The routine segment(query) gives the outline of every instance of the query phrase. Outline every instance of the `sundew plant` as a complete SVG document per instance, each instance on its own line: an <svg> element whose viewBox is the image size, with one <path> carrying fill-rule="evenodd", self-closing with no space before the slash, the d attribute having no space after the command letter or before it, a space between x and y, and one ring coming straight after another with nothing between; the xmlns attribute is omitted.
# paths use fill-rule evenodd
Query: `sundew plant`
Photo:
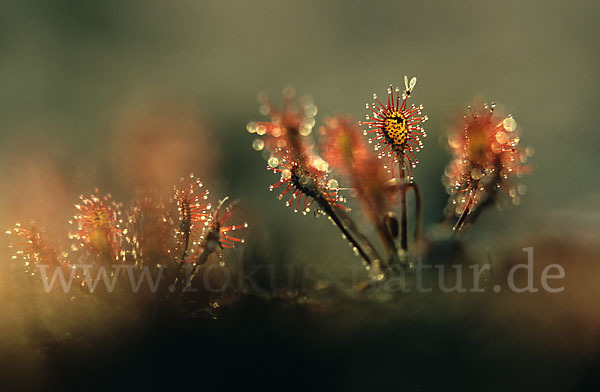
<svg viewBox="0 0 600 392"><path fill-rule="evenodd" d="M383 102L373 93L374 102L366 104L365 120L357 121L346 115L326 118L315 133L317 108L308 96L296 101L294 89L284 89L282 107L277 107L266 94L259 94L260 112L270 117L270 121L254 121L247 124L247 131L256 136L252 144L255 150L266 152L267 169L275 173L279 179L268 188L292 210L307 215L325 215L341 233L343 239L348 241L353 251L362 261L374 280L384 280L398 270L405 272L412 268L415 257L427 254L429 248L435 245L435 238L424 238L422 216L423 203L418 181L411 173L418 163L418 152L425 147L426 132L423 126L428 119L423 106L412 104L417 78L404 76L404 89L390 85ZM469 106L462 122L448 131L447 140L452 159L444 173L443 182L450 196L444 217L435 232L445 231L447 236L457 237L474 224L477 217L487 206L509 200L518 205L525 188L517 183L517 179L530 171L527 160L533 150L520 148L516 122L512 115L498 114L494 103ZM347 200L354 197L368 222L361 222L353 218ZM365 234L364 224L372 225L379 244ZM407 211L407 196L413 192L415 200L415 211ZM408 233L408 220L414 220L414 233Z"/></svg>
<svg viewBox="0 0 600 392"><path fill-rule="evenodd" d="M0 2L0 251L0 391L180 391L263 390L403 392L600 391L600 183L598 179L600 133L593 114L600 97L599 1L313 1L157 1L6 0Z"/></svg>
<svg viewBox="0 0 600 392"><path fill-rule="evenodd" d="M449 195L443 219L434 230L435 237L423 233L423 198L413 171L418 163L418 153L424 148L427 135L424 125L428 118L422 105L412 104L417 79L404 76L404 89L390 85L383 101L373 94L374 103L367 103L365 119L359 122L347 114L324 118L322 125L317 126L317 108L309 96L297 100L293 88L284 89L281 107L276 104L264 93L259 94L260 110L269 120L249 122L246 130L256 136L251 145L266 156L268 170L274 173L276 180L268 188L293 211L305 215L326 216L363 263L373 281L382 281L398 273L410 273L416 258L426 255L440 238L456 238L474 224L480 213L488 206L508 200L518 205L525 188L516 181L531 170L526 163L531 150L520 148L514 116L497 113L494 103L469 106L462 120L447 131L447 144L452 158L443 175L443 183ZM112 279L111 290L118 284L129 284L121 270L156 277L153 292L160 298L178 299L192 287L199 272L211 263L226 267L226 250L245 243L236 231L248 228L248 223L235 223L234 215L239 201L230 202L227 197L213 202L201 181L192 174L174 187L172 200L164 200L153 193L141 193L127 209L113 201L110 194L103 196L98 190L89 197L80 196L70 223L73 228L68 236L72 244L65 249L35 224L27 225L18 224L6 233L13 238L14 260L20 260L28 274L35 276L41 267L45 279L52 273L52 279L69 277L69 284L93 294L101 277ZM363 211L358 220L350 207L350 201ZM415 201L413 211L408 210L407 196L412 194ZM365 225L370 225L377 238L369 238ZM414 231L409 233L409 220Z"/></svg>

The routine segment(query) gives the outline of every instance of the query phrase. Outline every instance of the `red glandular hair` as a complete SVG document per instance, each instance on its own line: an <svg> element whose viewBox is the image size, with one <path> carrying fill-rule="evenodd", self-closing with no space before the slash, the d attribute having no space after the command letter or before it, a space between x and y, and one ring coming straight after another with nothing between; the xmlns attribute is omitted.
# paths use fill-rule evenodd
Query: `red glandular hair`
<svg viewBox="0 0 600 392"><path fill-rule="evenodd" d="M456 214L462 214L465 209L473 209L477 204L486 199L489 193L497 189L505 190L512 198L517 196L514 187L514 177L530 172L530 167L525 164L527 157L527 151L519 148L520 139L516 134L516 122L510 115L506 117L497 113L494 104L488 105L475 104L462 119L459 125L450 131L448 135L448 145L453 157L445 172L444 182L451 196Z"/></svg>
<svg viewBox="0 0 600 392"><path fill-rule="evenodd" d="M88 250L101 255L108 256L115 261L120 255L120 243L122 232L120 227L121 221L121 214L120 210L121 206L113 202L110 194L101 197L97 188L95 192L96 193L87 198L80 194L81 203L74 205L77 211L70 223L76 226L76 230L71 237L77 240L80 246Z"/></svg>
<svg viewBox="0 0 600 392"><path fill-rule="evenodd" d="M420 124L427 120L427 116L422 115L422 106L408 105L407 101L416 83L416 78L411 79L410 84L405 76L405 89L401 97L399 88L394 88L391 84L388 90L387 104L382 103L374 93L375 103L365 105L371 112L361 124L366 126L365 135L373 134L373 138L369 139L369 143L375 143L375 150L379 152L379 157L387 159L387 168L394 174L397 166L401 175L407 175L412 180L412 170L418 162L415 153L420 151L424 147L421 138L427 136Z"/></svg>
<svg viewBox="0 0 600 392"><path fill-rule="evenodd" d="M10 247L15 249L15 253L12 258L14 260L21 259L24 263L25 271L32 274L36 272L36 266L41 265L47 266L52 269L65 266L66 264L56 247L50 241L45 233L41 231L32 223L31 228L24 228L21 224L17 223L14 228L6 232L8 235L16 237L14 241L10 243Z"/></svg>
<svg viewBox="0 0 600 392"><path fill-rule="evenodd" d="M316 201L320 210L327 206L347 209L341 204L344 200L339 194L339 188L336 180L328 180L327 164L322 158L304 156L298 157L287 149L276 149L275 154L278 158L278 165L274 167L269 166L268 169L280 174L280 180L274 184L270 186L270 190L282 187L283 191L279 196L279 200L289 194L290 198L285 204L291 208L307 213L310 209L314 201Z"/></svg>
<svg viewBox="0 0 600 392"><path fill-rule="evenodd" d="M179 217L178 240L180 247L183 248L182 259L185 259L190 242L194 245L202 237L211 217L209 210L211 209L211 204L207 202L209 190L200 191L203 186L202 182L191 174L187 182L183 177L180 181L180 186L174 188L175 192L174 198L177 204L178 213Z"/></svg>

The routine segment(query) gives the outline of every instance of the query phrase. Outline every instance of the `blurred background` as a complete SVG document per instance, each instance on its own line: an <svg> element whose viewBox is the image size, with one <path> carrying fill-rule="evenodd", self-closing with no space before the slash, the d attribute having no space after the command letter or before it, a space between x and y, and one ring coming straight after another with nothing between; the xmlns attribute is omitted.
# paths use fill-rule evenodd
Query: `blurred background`
<svg viewBox="0 0 600 392"><path fill-rule="evenodd" d="M475 258L485 259L484 248L493 252L518 252L541 237L567 241L583 255L600 244L600 198L597 106L600 99L600 52L598 48L600 3L593 1L552 2L548 1L276 1L80 1L76 0L36 1L8 0L0 3L0 223L6 230L18 221L36 220L55 236L64 238L77 196L91 193L95 187L127 204L140 189L155 189L167 195L179 178L193 172L203 179L216 199L225 195L242 199L241 215L250 222L251 237L266 254L299 263L318 260L333 270L357 261L331 225L291 212L266 188L277 179L265 170L265 160L251 148L252 136L246 132L246 122L264 119L258 112L257 93L265 89L277 103L284 87L292 84L300 95L311 94L318 108L317 128L329 114L348 113L361 120L373 93L384 95L389 84L402 84L404 74L418 77L413 103L422 103L430 120L425 124L428 135L414 176L424 192L426 225L439 221L447 198L440 180L449 156L440 141L454 114L478 97L501 104L518 122L522 145L534 147L534 173L521 180L528 190L519 206L484 213L477 231L467 236ZM7 266L0 263L0 306L10 306ZM598 284L591 282L585 298L598 294ZM10 258L3 239L2 261ZM564 262L575 256L566 251Z"/></svg>

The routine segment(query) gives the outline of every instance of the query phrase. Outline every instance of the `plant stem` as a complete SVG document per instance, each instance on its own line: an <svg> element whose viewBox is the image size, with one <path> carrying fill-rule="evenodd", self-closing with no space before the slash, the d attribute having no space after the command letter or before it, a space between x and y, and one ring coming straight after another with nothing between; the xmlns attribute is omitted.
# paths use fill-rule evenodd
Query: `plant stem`
<svg viewBox="0 0 600 392"><path fill-rule="evenodd" d="M375 225L376 230L380 238L380 240L384 246L387 252L391 255L390 260L388 260L388 264L393 264L394 258L397 257L398 251L394 239L386 226L385 222L381 222Z"/></svg>
<svg viewBox="0 0 600 392"><path fill-rule="evenodd" d="M484 201L481 202L475 209L471 208L471 210L463 220L459 231L462 227L468 221L471 225L487 207L493 205L495 201L497 193L497 189L495 186L490 192Z"/></svg>
<svg viewBox="0 0 600 392"><path fill-rule="evenodd" d="M400 193L401 215L401 228L400 232L401 238L401 249L407 252L408 246L407 219L407 212L406 189L406 177L404 169L400 164L400 174L401 182Z"/></svg>
<svg viewBox="0 0 600 392"><path fill-rule="evenodd" d="M367 265L372 266L373 262L360 244L354 237L347 229L331 205L326 202L320 202L321 207L346 238L347 238L363 259L367 264Z"/></svg>
<svg viewBox="0 0 600 392"><path fill-rule="evenodd" d="M470 192L468 201L460 216L455 225L453 228L453 232L456 233L461 230L462 227L468 215L470 214L471 210L471 205L473 201L473 196L472 192Z"/></svg>
<svg viewBox="0 0 600 392"><path fill-rule="evenodd" d="M191 233L191 222L187 220L181 224L181 231L183 238L182 242L183 244L183 250L179 259L178 265L174 275L174 281L172 286L167 285L165 290L169 290L171 286L173 287L173 291L176 291L179 283L179 277L187 256L190 239ZM170 280L168 278L167 282Z"/></svg>
<svg viewBox="0 0 600 392"><path fill-rule="evenodd" d="M413 182L407 185L407 187L413 190L415 195L416 203L416 219L414 237L413 242L418 243L421 239L423 223L423 214L422 195L420 189L417 184Z"/></svg>
<svg viewBox="0 0 600 392"><path fill-rule="evenodd" d="M184 239L183 243L184 245L182 254L180 260L180 265L184 262L187 255L187 253L189 245L190 235L190 231L188 230L184 232Z"/></svg>

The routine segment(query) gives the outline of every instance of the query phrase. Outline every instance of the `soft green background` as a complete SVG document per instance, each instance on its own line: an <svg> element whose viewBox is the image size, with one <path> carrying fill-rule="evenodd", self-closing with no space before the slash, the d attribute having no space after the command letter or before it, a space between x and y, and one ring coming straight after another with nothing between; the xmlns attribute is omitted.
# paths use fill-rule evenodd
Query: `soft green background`
<svg viewBox="0 0 600 392"><path fill-rule="evenodd" d="M247 121L261 119L255 97L258 90L267 90L276 100L285 85L294 85L300 93L311 93L319 108L317 126L325 116L342 112L361 118L373 92L383 95L389 83L401 83L404 74L419 77L414 100L423 104L431 120L426 124L429 135L415 175L425 194L427 223L437 221L446 198L439 180L448 157L439 140L453 111L470 103L476 95L501 103L515 116L522 132L522 144L535 147L534 174L523 179L529 190L521 205L503 213L489 212L474 237L481 236L479 246L499 245L498 236L535 230L562 231L566 224L583 226L593 241L598 241L598 147L600 140L596 116L600 92L598 43L600 5L594 1L377 1L361 2L339 1L16 1L0 3L0 107L1 173L4 180L0 192L1 221L8 226L16 219L28 220L34 216L14 216L14 195L29 198L28 192L16 193L7 179L19 176L18 157L27 154L30 143L43 143L49 155L59 157L64 168L68 196L91 192L94 185L127 201L135 192L114 179L119 167L107 161L106 152L115 132L115 124L125 107L157 102L184 103L206 122L220 155L210 185L216 195L230 194L243 199L243 209L251 221L257 241L266 241L265 249L274 249L274 244L285 243L297 259L331 259L339 250L344 259L351 255L328 224L292 214L266 188L275 179L264 170L264 160L250 148L252 137L244 130ZM69 209L70 200L49 200L45 208ZM523 239L515 247L528 245ZM319 249L308 249L307 242Z"/></svg>

